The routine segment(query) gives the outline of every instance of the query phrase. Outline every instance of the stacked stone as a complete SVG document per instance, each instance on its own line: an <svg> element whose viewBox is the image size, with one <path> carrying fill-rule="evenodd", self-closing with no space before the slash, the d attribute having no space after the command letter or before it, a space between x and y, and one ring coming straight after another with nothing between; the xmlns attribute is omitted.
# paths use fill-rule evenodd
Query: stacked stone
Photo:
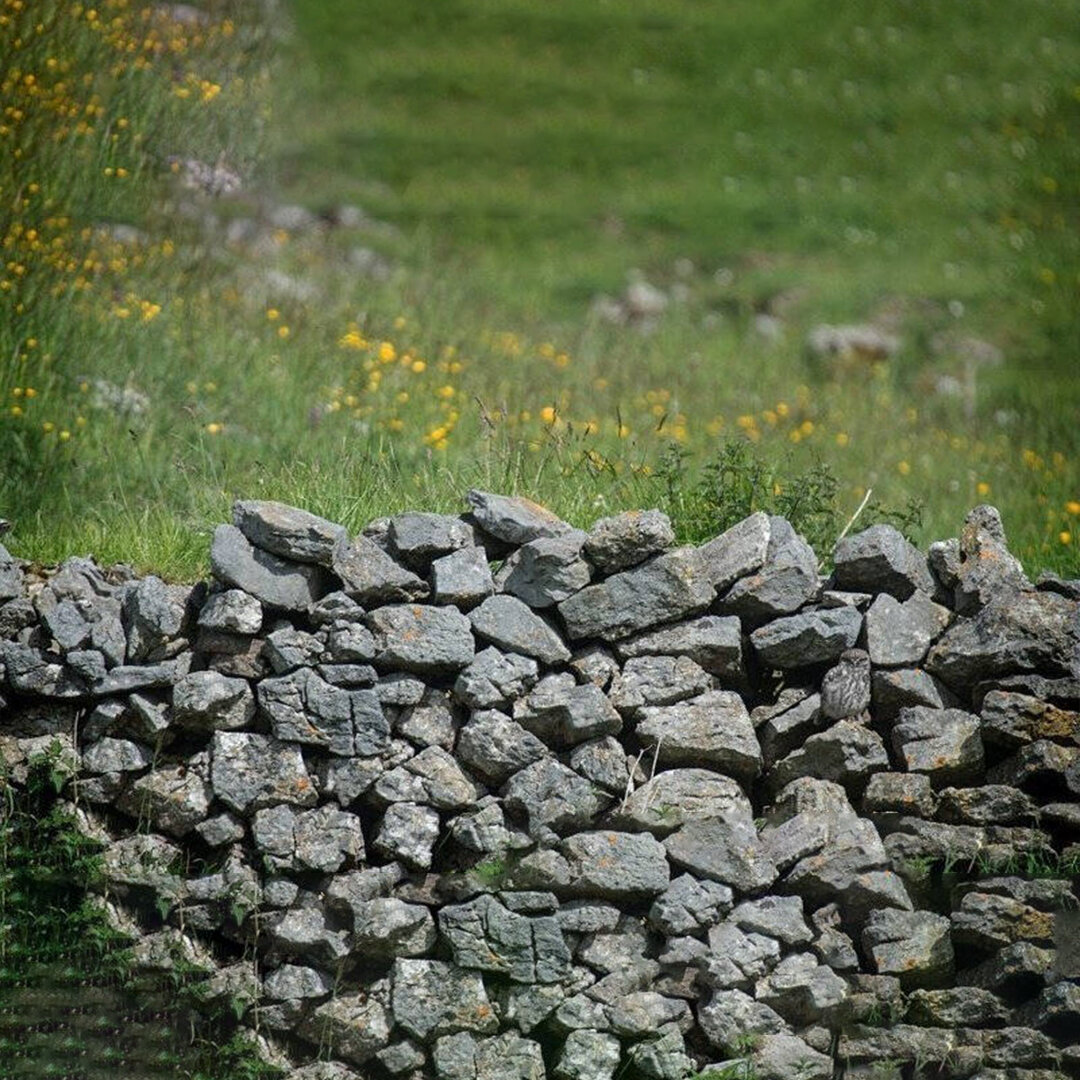
<svg viewBox="0 0 1080 1080"><path fill-rule="evenodd" d="M656 510L617 515L580 532L528 500L472 491L464 516L411 512L375 522L359 536L304 511L269 502L241 501L212 537L212 584L181 587L77 558L44 575L0 552L1 755L16 784L34 755L60 742L81 826L106 844L104 912L131 936L142 967L204 967L206 999L236 1002L264 1054L302 1080L398 1077L403 1080L682 1079L709 1065L745 1065L759 1078L907 1077L924 1068L941 1077L1032 1080L1080 1073L1080 961L1076 941L1080 847L1080 583L1046 576L1033 586L1008 551L996 510L977 507L958 538L920 553L893 528L879 524L837 544L831 578L821 578L815 553L784 519L757 513L700 547L676 547L670 521Z"/></svg>

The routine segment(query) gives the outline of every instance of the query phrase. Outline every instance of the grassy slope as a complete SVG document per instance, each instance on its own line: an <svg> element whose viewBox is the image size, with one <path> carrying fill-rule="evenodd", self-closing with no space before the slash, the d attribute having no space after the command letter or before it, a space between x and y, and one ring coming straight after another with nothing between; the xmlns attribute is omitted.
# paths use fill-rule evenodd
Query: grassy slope
<svg viewBox="0 0 1080 1080"><path fill-rule="evenodd" d="M202 572L209 529L237 494L286 498L356 526L407 505L454 509L468 484L528 490L583 525L599 512L657 501L684 513L684 534L698 521L687 486L724 436L748 437L788 475L824 458L842 479L836 507L845 519L869 485L890 506L919 495L928 502L922 541L956 532L963 509L984 498L1001 505L1011 537L1028 564L1076 572L1080 390L1074 377L1077 238L1077 2L1032 4L1022 20L996 3L882 4L857 12L825 5L589 0L563 6L531 0L380 4L370 0L294 0L297 39L282 48L277 77L267 84L241 51L185 64L223 87L219 96L182 116L169 83L103 93L108 116L141 110L154 144L125 200L103 185L75 148L52 171L73 176L67 199L76 226L121 217L149 225L153 243L140 265L94 273L89 295L45 304L0 324L0 388L6 396L35 380L40 394L0 431L5 466L0 490L15 552L46 559L88 550L178 575ZM156 217L161 155L178 150L244 163L270 86L276 154L261 167L287 197L319 210L351 199L402 229L281 234L255 254L220 244L221 230ZM888 308L907 343L895 362L835 369L808 364L800 342L812 323L880 315ZM586 317L594 292L618 292L632 266L669 288L683 256L697 268L682 281L687 297L649 337ZM987 337L1005 349L1006 364L980 375L975 413L931 391L938 375L960 373L956 356L931 354L929 339L941 331ZM136 386L152 403L139 417L88 409L81 375ZM381 247L404 267L385 284L358 276L341 257L357 242ZM771 343L752 332L752 315L782 301L787 336ZM275 266L312 287L310 300L276 296L261 277ZM127 289L162 306L151 322L120 316ZM670 444L690 455L673 487L655 469ZM224 218L264 214L256 200L202 205ZM44 163L40 141L10 179L23 186ZM41 226L32 206L15 217Z"/></svg>

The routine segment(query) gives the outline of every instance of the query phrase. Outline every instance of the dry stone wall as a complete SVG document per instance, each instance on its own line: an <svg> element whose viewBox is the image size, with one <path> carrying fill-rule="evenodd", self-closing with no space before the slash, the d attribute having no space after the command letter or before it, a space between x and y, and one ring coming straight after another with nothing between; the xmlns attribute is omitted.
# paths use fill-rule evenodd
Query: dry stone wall
<svg viewBox="0 0 1080 1080"><path fill-rule="evenodd" d="M183 587L75 558L46 573L0 556L1 751L10 782L20 783L34 754L59 742L71 770L70 796L82 827L105 844L103 911L131 936L142 967L202 966L207 997L236 1001L264 1053L306 1080L366 1077L454 1080L679 1080L712 1065L761 1080L934 1077L1027 1080L1080 1075L1080 974L1077 870L1080 853L1080 584L1046 576L1033 586L1007 549L996 510L974 509L959 537L921 552L883 524L841 540L826 580L814 552L785 520L758 513L699 547L675 547L670 522L657 510L617 515L580 532L527 500L471 491L463 516L412 513L374 522L362 535L280 503L241 501L212 537L212 583Z"/></svg>

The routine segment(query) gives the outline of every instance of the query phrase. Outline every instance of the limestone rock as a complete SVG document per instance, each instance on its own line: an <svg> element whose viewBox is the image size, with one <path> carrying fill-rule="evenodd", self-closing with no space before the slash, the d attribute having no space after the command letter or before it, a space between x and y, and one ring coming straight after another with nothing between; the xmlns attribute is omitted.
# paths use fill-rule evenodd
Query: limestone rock
<svg viewBox="0 0 1080 1080"><path fill-rule="evenodd" d="M729 777L704 769L672 769L660 772L626 798L611 816L613 823L635 831L648 831L659 837L669 834L690 820L706 818L738 818L751 822L753 815L750 803L737 782Z"/></svg>
<svg viewBox="0 0 1080 1080"><path fill-rule="evenodd" d="M834 579L838 588L874 593L887 593L899 600L906 600L917 588L928 594L934 593L934 583L925 559L892 525L880 524L843 539L836 546L834 553Z"/></svg>
<svg viewBox="0 0 1080 1080"><path fill-rule="evenodd" d="M738 892L753 893L768 887L777 878L777 870L756 832L753 822L738 812L719 818L691 819L664 840L664 845L671 862L698 876L728 885Z"/></svg>
<svg viewBox="0 0 1080 1080"><path fill-rule="evenodd" d="M458 736L457 755L467 767L493 785L500 785L511 775L546 756L550 752L543 743L519 724L500 713L492 710L476 712L462 728Z"/></svg>
<svg viewBox="0 0 1080 1080"><path fill-rule="evenodd" d="M247 680L229 678L213 671L199 671L182 676L174 685L172 699L174 721L183 726L203 731L240 729L249 725L255 714L255 702Z"/></svg>
<svg viewBox="0 0 1080 1080"><path fill-rule="evenodd" d="M932 643L947 627L951 618L948 609L936 604L924 592L916 591L907 600L900 602L887 593L879 595L866 613L866 637L870 661L876 666L895 667L921 664Z"/></svg>
<svg viewBox="0 0 1080 1080"><path fill-rule="evenodd" d="M246 635L256 635L261 628L263 619L262 607L258 600L239 589L227 589L210 596L202 608L198 618L198 625L207 629Z"/></svg>
<svg viewBox="0 0 1080 1080"><path fill-rule="evenodd" d="M252 544L261 549L293 562L318 564L329 568L339 547L348 543L348 533L344 527L330 522L306 511L277 502L258 500L239 500L233 504L232 512L234 524Z"/></svg>
<svg viewBox="0 0 1080 1080"><path fill-rule="evenodd" d="M672 546L675 538L671 523L667 515L657 510L630 511L596 521L589 532L584 547L585 556L605 575L625 570Z"/></svg>
<svg viewBox="0 0 1080 1080"><path fill-rule="evenodd" d="M563 663L570 659L570 651L550 625L515 596L497 595L488 598L470 613L469 619L476 634L503 650L528 656L548 665Z"/></svg>
<svg viewBox="0 0 1080 1080"><path fill-rule="evenodd" d="M341 581L343 590L347 596L362 605L371 605L417 601L425 598L429 592L428 584L398 563L371 539L363 535L355 537L351 544L337 549L332 564L333 571Z"/></svg>
<svg viewBox="0 0 1080 1080"><path fill-rule="evenodd" d="M590 739L619 732L622 727L622 718L602 690L593 683L578 685L569 673L547 675L524 699L517 701L513 716L526 728L549 745L557 747L569 747Z"/></svg>
<svg viewBox="0 0 1080 1080"><path fill-rule="evenodd" d="M301 1035L317 1045L329 1047L335 1055L352 1064L363 1065L389 1043L393 1018L383 1003L375 996L362 992L341 994L321 1005L306 1019L299 1029Z"/></svg>
<svg viewBox="0 0 1080 1080"><path fill-rule="evenodd" d="M255 810L281 802L301 806L313 806L317 800L317 794L306 769L299 747L280 742L261 734L237 732L215 732L211 744L211 783L215 796L231 808L242 813L250 809Z"/></svg>
<svg viewBox="0 0 1080 1080"><path fill-rule="evenodd" d="M329 590L329 582L323 570L315 565L294 563L256 547L234 526L223 524L215 529L211 549L211 570L219 581L248 593L267 607L302 613Z"/></svg>
<svg viewBox="0 0 1080 1080"><path fill-rule="evenodd" d="M817 558L809 544L782 517L769 517L769 541L764 563L758 570L737 580L720 601L722 612L758 621L794 612L815 596L818 590Z"/></svg>
<svg viewBox="0 0 1080 1080"><path fill-rule="evenodd" d="M502 591L517 597L533 608L547 608L561 602L589 584L591 573L589 565L581 553L586 534L578 530L572 530L558 536L541 538L523 545L506 561L496 580Z"/></svg>
<svg viewBox="0 0 1080 1080"><path fill-rule="evenodd" d="M452 604L464 610L471 608L495 592L495 586L485 550L480 546L462 548L434 560L430 572L431 588L434 601L439 604Z"/></svg>
<svg viewBox="0 0 1080 1080"><path fill-rule="evenodd" d="M923 773L929 776L932 784L938 787L980 779L984 768L984 753L978 717L958 709L939 710L916 706L902 709L892 734L893 748L904 766L910 771Z"/></svg>
<svg viewBox="0 0 1080 1080"><path fill-rule="evenodd" d="M513 545L522 545L543 537L559 536L569 531L571 527L545 508L527 498L507 496L474 490L468 492L466 498L470 506L473 518L482 530L497 539Z"/></svg>
<svg viewBox="0 0 1080 1080"><path fill-rule="evenodd" d="M740 683L743 677L742 637L739 619L734 616L703 615L686 621L657 627L616 643L616 652L623 660L648 655L677 657L684 656L692 660L704 670L722 679Z"/></svg>
<svg viewBox="0 0 1080 1080"><path fill-rule="evenodd" d="M422 1042L461 1031L490 1033L498 1030L498 1021L487 995L480 974L465 971L442 961L418 959L397 959L393 966L391 999L394 1019L400 1027Z"/></svg>
<svg viewBox="0 0 1080 1080"><path fill-rule="evenodd" d="M462 549L475 546L474 530L470 524L457 516L423 512L409 512L396 515L389 520L386 536L390 551L407 566L422 567L436 559Z"/></svg>
<svg viewBox="0 0 1080 1080"><path fill-rule="evenodd" d="M369 615L369 626L374 636L377 651L375 659L376 667L427 674L455 672L467 666L475 655L475 645L468 618L452 608L404 604L381 607Z"/></svg>
<svg viewBox="0 0 1080 1080"><path fill-rule="evenodd" d="M771 519L762 512L756 512L698 548L698 558L706 578L718 592L722 592L739 579L758 570L763 564L767 554L771 530Z"/></svg>
<svg viewBox="0 0 1080 1080"><path fill-rule="evenodd" d="M927 911L877 910L871 912L862 933L863 947L878 973L896 975L904 988L930 987L942 984L951 977L955 965L949 919Z"/></svg>
<svg viewBox="0 0 1080 1080"><path fill-rule="evenodd" d="M751 635L751 642L764 665L781 669L798 668L834 661L846 650L854 646L862 626L863 616L856 608L842 607L812 611L777 619L755 630Z"/></svg>

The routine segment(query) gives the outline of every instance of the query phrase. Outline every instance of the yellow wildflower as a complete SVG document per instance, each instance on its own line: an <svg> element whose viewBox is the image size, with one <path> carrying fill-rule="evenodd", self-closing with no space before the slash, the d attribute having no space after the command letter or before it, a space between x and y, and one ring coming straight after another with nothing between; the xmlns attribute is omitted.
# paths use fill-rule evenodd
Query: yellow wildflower
<svg viewBox="0 0 1080 1080"><path fill-rule="evenodd" d="M898 463L897 468L901 475L908 476L911 471L911 466L906 460L902 460Z"/></svg>

